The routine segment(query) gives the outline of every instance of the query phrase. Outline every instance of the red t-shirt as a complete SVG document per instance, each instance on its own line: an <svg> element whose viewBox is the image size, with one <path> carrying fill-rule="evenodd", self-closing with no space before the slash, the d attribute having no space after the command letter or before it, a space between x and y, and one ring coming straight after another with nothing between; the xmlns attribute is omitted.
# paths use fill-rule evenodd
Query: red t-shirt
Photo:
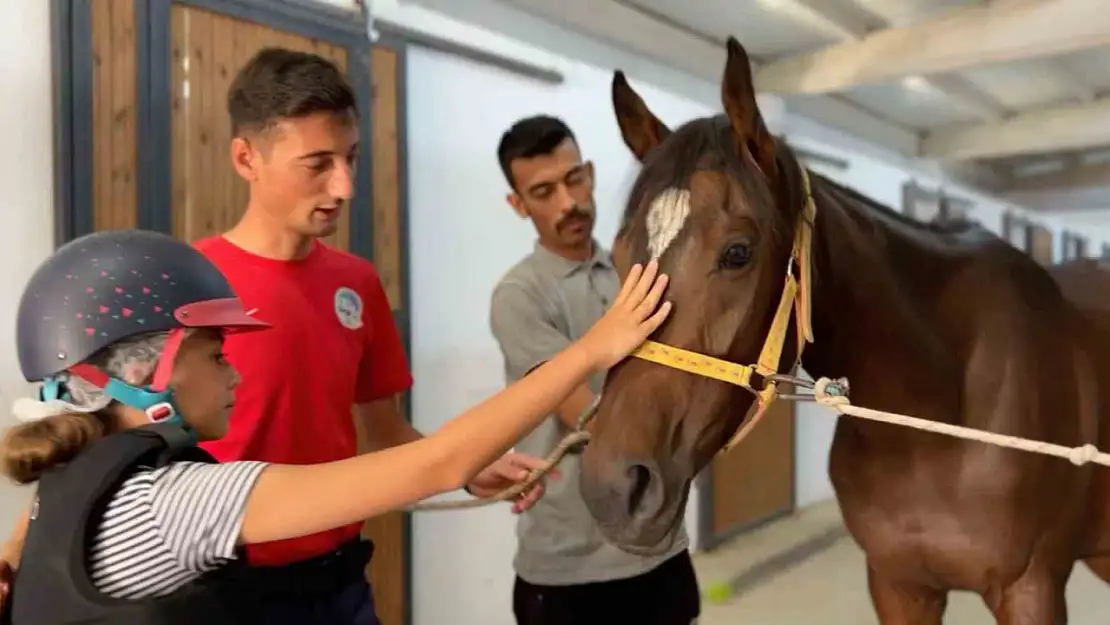
<svg viewBox="0 0 1110 625"><path fill-rule="evenodd" d="M306 258L295 261L279 261L251 254L218 235L195 244L225 275L248 309L257 308L257 316L274 327L261 332L229 335L224 345L227 358L242 376L226 437L201 446L221 461L248 460L293 464L321 463L349 458L358 453L352 406L407 391L413 382L392 311L376 270L369 261L318 242ZM251 564L279 565L321 555L358 536L361 524L353 525L305 537L247 546Z"/></svg>

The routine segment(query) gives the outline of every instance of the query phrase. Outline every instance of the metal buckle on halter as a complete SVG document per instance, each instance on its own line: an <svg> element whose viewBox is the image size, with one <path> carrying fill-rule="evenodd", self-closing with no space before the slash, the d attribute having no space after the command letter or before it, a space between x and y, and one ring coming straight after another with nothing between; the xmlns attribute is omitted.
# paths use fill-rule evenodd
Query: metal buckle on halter
<svg viewBox="0 0 1110 625"><path fill-rule="evenodd" d="M789 374L783 374L777 373L770 376L767 376L768 380L777 383L783 383L790 384L796 387L810 389L814 388L814 384L812 381L796 376Z"/></svg>
<svg viewBox="0 0 1110 625"><path fill-rule="evenodd" d="M756 364L751 364L745 366L749 371L748 382L743 388L757 395L767 388L767 384L771 381L768 376L766 376L760 372L760 367Z"/></svg>
<svg viewBox="0 0 1110 625"><path fill-rule="evenodd" d="M793 375L777 373L763 378L768 382L779 384L790 384L796 389L814 389L814 383L810 380ZM815 401L815 396L811 393L796 393L779 393L778 398L783 400L794 401Z"/></svg>
<svg viewBox="0 0 1110 625"><path fill-rule="evenodd" d="M789 374L775 373L764 375L758 371L758 365L746 365L751 373L747 390L757 394L767 389L769 385L789 384L799 388L813 389L814 385L812 381ZM787 395L780 395L780 397L787 397Z"/></svg>

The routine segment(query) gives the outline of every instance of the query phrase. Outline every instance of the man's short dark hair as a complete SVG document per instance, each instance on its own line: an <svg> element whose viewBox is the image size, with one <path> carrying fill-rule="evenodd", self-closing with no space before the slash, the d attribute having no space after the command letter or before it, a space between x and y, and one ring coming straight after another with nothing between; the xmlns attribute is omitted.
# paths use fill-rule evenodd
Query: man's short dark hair
<svg viewBox="0 0 1110 625"><path fill-rule="evenodd" d="M515 183L511 170L511 161L521 158L531 158L537 156L550 154L566 139L576 140L570 128L560 119L545 115L538 115L518 120L502 136L498 146L498 157L500 166L509 185L515 189Z"/></svg>
<svg viewBox="0 0 1110 625"><path fill-rule="evenodd" d="M350 111L357 114L357 105L354 93L340 70L330 61L318 55L276 47L267 47L256 53L236 75L228 90L227 105L233 136L261 132L282 119L299 118L322 112L340 113Z"/></svg>

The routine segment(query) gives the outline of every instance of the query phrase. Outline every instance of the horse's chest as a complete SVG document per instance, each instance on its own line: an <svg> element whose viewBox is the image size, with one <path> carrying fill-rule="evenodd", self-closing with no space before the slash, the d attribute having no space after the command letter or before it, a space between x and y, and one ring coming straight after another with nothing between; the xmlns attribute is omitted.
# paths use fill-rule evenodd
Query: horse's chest
<svg viewBox="0 0 1110 625"><path fill-rule="evenodd" d="M960 444L941 443L938 447L922 447L912 451L892 449L889 453L859 445L839 433L830 463L830 472L847 527L867 555L870 566L899 577L956 588L976 588L989 583L992 576L1021 571L1026 566L1037 532L1027 517L1016 515L1009 499L1013 477L988 458L969 458Z"/></svg>

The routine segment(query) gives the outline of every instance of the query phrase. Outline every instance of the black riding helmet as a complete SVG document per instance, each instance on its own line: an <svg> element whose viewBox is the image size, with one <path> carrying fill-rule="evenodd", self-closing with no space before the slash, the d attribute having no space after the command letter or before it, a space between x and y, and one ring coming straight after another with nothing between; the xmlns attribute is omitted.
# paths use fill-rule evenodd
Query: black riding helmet
<svg viewBox="0 0 1110 625"><path fill-rule="evenodd" d="M52 378L66 371L104 389L112 398L145 411L153 422L179 417L167 387L174 359L185 329L210 327L232 331L267 328L269 324L250 316L222 273L204 256L187 243L163 234L139 230L99 232L81 237L62 246L34 272L21 298L17 316L17 340L18 356L23 375L29 382L44 381L43 399L65 399ZM130 336L167 331L169 335L151 386L139 389L112 378L85 362L98 351Z"/></svg>

